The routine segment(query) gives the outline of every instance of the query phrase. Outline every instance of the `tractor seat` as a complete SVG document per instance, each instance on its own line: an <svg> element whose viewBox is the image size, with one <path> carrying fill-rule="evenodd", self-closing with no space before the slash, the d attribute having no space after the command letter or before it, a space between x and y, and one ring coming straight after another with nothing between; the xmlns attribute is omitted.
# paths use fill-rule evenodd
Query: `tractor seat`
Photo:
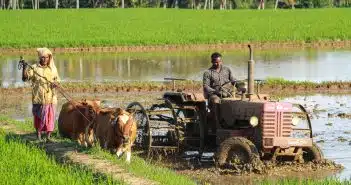
<svg viewBox="0 0 351 185"><path fill-rule="evenodd" d="M163 98L165 98L171 101L172 102L180 103L189 102L205 102L206 100L203 94L201 93L183 92L166 92L163 96Z"/></svg>
<svg viewBox="0 0 351 185"><path fill-rule="evenodd" d="M186 100L193 101L200 101L198 102L202 101L206 101L205 97L204 97L203 93L195 93L187 92L183 92L184 96L186 99Z"/></svg>

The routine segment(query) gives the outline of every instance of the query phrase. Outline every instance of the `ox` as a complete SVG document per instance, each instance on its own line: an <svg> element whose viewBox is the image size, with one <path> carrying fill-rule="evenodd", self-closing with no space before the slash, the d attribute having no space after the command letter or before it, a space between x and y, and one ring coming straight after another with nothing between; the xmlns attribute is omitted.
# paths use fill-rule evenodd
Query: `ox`
<svg viewBox="0 0 351 185"><path fill-rule="evenodd" d="M83 100L81 101L67 102L63 104L59 115L58 122L58 128L59 132L62 137L69 138L77 141L80 145L89 146L93 145L93 123L100 107L100 100Z"/></svg>
<svg viewBox="0 0 351 185"><path fill-rule="evenodd" d="M102 148L107 149L111 151L111 153L117 153L117 157L120 157L126 151L126 162L130 164L131 156L131 148L136 139L137 127L136 122L133 117L133 114L126 111L120 108L113 109L109 108L101 109L96 117L94 128L94 132L99 143Z"/></svg>

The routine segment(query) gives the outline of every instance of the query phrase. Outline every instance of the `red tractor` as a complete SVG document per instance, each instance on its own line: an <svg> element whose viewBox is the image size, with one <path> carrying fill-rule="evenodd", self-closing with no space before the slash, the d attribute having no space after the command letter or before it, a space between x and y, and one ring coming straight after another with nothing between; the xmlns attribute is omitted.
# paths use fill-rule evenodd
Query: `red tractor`
<svg viewBox="0 0 351 185"><path fill-rule="evenodd" d="M207 102L202 93L184 92L180 91L166 92L158 103L153 104L148 108L143 107L140 103L134 102L128 105L127 108L136 111L139 128L139 132L137 142L137 147L140 147L150 155L172 152L179 152L191 150L197 150L201 153L207 151L211 151L215 152L215 161L220 166L225 166L235 163L249 163L253 160L275 160L280 159L304 162L313 160L318 161L322 159L323 155L321 151L313 141L311 122L308 114L303 106L286 102L272 101L267 95L259 94L258 90L262 81L256 80L256 94L254 90L253 68L254 64L252 51L249 45L250 53L250 59L248 62L248 80L239 83L235 85L237 91L229 98L222 98L218 108L218 115L219 125L213 125L213 119L207 106ZM230 89L223 86L222 90L230 93ZM182 79L172 79L174 84L174 80L184 80ZM246 88L246 81L247 81L248 88Z"/></svg>

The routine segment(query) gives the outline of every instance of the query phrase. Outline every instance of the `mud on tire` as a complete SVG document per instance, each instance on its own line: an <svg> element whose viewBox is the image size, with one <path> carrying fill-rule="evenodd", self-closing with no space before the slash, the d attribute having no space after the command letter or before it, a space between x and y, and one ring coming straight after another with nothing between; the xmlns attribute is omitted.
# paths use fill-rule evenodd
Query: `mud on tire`
<svg viewBox="0 0 351 185"><path fill-rule="evenodd" d="M303 148L303 158L305 162L308 162L313 161L317 162L321 161L324 157L322 152L320 148L314 143L313 142L312 147L309 147Z"/></svg>
<svg viewBox="0 0 351 185"><path fill-rule="evenodd" d="M216 166L220 168L227 168L231 169L235 166L239 165L244 166L250 165L253 169L257 171L261 171L262 169L262 162L260 159L259 154L256 147L255 146L251 141L245 138L241 137L233 137L227 139L221 143L216 154Z"/></svg>

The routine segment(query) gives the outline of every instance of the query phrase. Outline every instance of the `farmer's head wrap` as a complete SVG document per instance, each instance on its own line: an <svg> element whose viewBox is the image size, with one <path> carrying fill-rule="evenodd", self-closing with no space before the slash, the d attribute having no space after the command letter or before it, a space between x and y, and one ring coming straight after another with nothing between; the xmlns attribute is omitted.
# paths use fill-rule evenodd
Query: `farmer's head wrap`
<svg viewBox="0 0 351 185"><path fill-rule="evenodd" d="M55 65L53 55L51 51L47 48L43 47L45 48L37 48L38 55L39 59L40 57L45 56L45 57L48 56L50 57L50 62L49 60L48 66L54 74L58 75L57 69Z"/></svg>
<svg viewBox="0 0 351 185"><path fill-rule="evenodd" d="M50 60L48 66L54 73L54 71L57 72L56 65L55 67L53 56L51 51L47 48L37 48L38 56L39 57L45 56L49 56L50 58Z"/></svg>

